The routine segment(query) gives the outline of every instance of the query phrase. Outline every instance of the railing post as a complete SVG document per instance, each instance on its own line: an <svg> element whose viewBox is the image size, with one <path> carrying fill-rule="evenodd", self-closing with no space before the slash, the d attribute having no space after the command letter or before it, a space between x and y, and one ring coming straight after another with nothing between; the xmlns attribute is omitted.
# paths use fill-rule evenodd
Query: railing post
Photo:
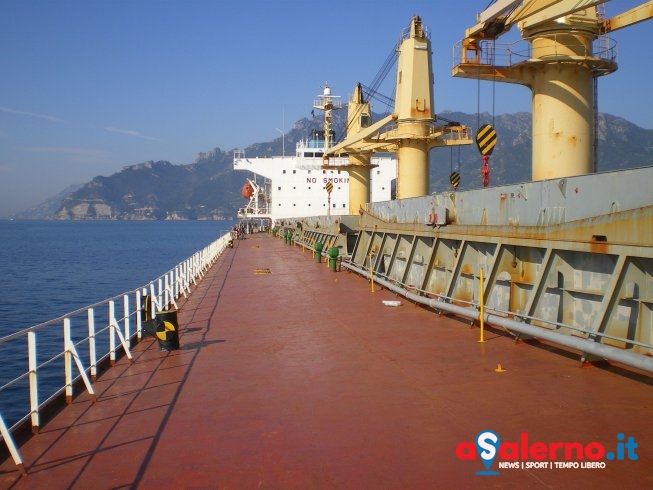
<svg viewBox="0 0 653 490"><path fill-rule="evenodd" d="M30 402L30 407L32 432L37 434L40 426L38 392L37 354L36 343L36 332L30 331L27 336L28 342L28 358L29 380Z"/></svg>
<svg viewBox="0 0 653 490"><path fill-rule="evenodd" d="M71 336L71 323L70 318L66 317L64 320L64 347L65 369L65 375L66 383L65 387L66 399L66 404L72 404L73 398L73 388L72 365L73 360L76 363L79 373L83 380L87 390L91 397L93 403L95 403L95 394L89 378L82 364Z"/></svg>
<svg viewBox="0 0 653 490"><path fill-rule="evenodd" d="M18 450L4 421L0 414L0 432L11 455L14 462L21 472L21 474L26 475L27 473L23 464Z"/></svg>
<svg viewBox="0 0 653 490"><path fill-rule="evenodd" d="M130 314L129 301L129 297L126 293L123 297L123 305L124 327L124 336L126 340L127 345L131 345L130 342L131 335L130 330Z"/></svg>
<svg viewBox="0 0 653 490"><path fill-rule="evenodd" d="M159 277L157 281L157 285L158 291L157 296L159 308L159 310L163 310L165 306L163 302L163 280Z"/></svg>
<svg viewBox="0 0 653 490"><path fill-rule="evenodd" d="M97 362L96 339L95 331L94 310L93 308L89 308L87 311L88 332L89 338L88 342L89 344L89 353L90 373L92 381L95 382L97 378Z"/></svg>
<svg viewBox="0 0 653 490"><path fill-rule="evenodd" d="M142 338L142 294L140 289L136 290L135 297L135 304L136 326L136 333L137 339L139 342Z"/></svg>
<svg viewBox="0 0 653 490"><path fill-rule="evenodd" d="M161 310L161 306L157 296L154 283L150 283L150 287L151 307L151 313L152 317L154 317L156 313L157 310Z"/></svg>
<svg viewBox="0 0 653 490"><path fill-rule="evenodd" d="M184 284L186 289L189 294L190 292L190 287L192 279L192 258L190 258L185 261L184 266L184 274L185 282Z"/></svg>
<svg viewBox="0 0 653 490"><path fill-rule="evenodd" d="M72 353L68 348L69 344L72 343L70 330L71 326L70 318L66 317L63 321L64 360L65 392L66 403L71 405L72 401L73 392L72 385Z"/></svg>
<svg viewBox="0 0 653 490"><path fill-rule="evenodd" d="M132 360L130 349L128 343L128 339L125 338L115 317L115 303L111 300L109 303L109 319L110 341L110 363L112 367L115 365L116 354L115 343L115 335L118 335L121 344L128 358Z"/></svg>
<svg viewBox="0 0 653 490"><path fill-rule="evenodd" d="M163 301L164 309L168 310L168 306L170 303L170 276L167 272L164 276L163 283L164 290L163 291Z"/></svg>
<svg viewBox="0 0 653 490"><path fill-rule="evenodd" d="M109 332L109 356L111 368L115 365L116 356L115 351L115 329L110 327ZM109 325L112 326L115 316L115 304L113 300L111 300L108 305L109 309L109 313L108 315Z"/></svg>

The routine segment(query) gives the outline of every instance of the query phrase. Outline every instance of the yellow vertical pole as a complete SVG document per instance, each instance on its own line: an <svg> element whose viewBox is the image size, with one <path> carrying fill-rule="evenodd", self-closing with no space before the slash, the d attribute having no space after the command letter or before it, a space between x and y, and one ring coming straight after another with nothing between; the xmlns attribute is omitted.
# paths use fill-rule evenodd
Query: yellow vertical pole
<svg viewBox="0 0 653 490"><path fill-rule="evenodd" d="M372 258L372 254L370 251L369 257L370 271L370 275L371 291L373 294L374 290L373 269Z"/></svg>
<svg viewBox="0 0 653 490"><path fill-rule="evenodd" d="M483 273L483 269L481 266L479 276L479 288L480 320L480 338L478 342L485 342L484 337L484 284Z"/></svg>

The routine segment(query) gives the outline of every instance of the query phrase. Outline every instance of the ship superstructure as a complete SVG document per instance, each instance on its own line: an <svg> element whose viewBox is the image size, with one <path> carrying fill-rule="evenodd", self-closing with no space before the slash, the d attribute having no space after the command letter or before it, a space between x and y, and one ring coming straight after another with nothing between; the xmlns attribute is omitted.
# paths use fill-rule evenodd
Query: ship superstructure
<svg viewBox="0 0 653 490"><path fill-rule="evenodd" d="M239 219L266 219L272 221L309 216L336 216L356 213L359 209L351 209L349 196L350 176L346 169L350 164L348 155L328 159L326 166L324 160L325 151L334 145L334 132L332 128L332 111L340 107L337 103L337 96L331 95L331 88L325 84L322 93L314 103L313 107L324 111L324 129L311 131L309 135L297 143L295 154L270 157L247 157L242 149L234 152L233 168L250 172L254 174L246 184L251 186L252 191L242 195L249 200L247 205L238 211ZM397 174L397 161L392 155L379 155L371 159L369 202L385 201L392 199L392 186Z"/></svg>

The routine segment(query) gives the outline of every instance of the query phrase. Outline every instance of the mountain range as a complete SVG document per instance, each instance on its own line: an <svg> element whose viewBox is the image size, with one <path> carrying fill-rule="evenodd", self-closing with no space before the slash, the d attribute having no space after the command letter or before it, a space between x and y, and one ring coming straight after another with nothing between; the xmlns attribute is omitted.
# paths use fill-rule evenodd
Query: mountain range
<svg viewBox="0 0 653 490"><path fill-rule="evenodd" d="M70 187L36 207L15 216L24 219L122 219L128 220L151 219L201 219L214 220L234 218L239 207L247 204L240 191L248 174L232 170L233 151L215 149L199 154L194 164L174 165L166 161L150 161L124 167L121 171L109 176L97 176L86 184ZM492 124L497 133L497 144L490 158L490 185L511 184L530 180L531 168L531 115L527 113L504 114L494 117L486 113L481 115L447 112L439 116L445 121L454 121L476 128L483 124ZM598 152L597 171L615 170L653 164L653 130L643 129L621 118L607 114L599 114L597 129ZM475 145L463 147L437 148L430 153L430 192L451 191L450 174L455 171L462 176L458 190L466 190L481 187L481 157ZM252 144L244 150L248 157L280 156L283 147L292 148L314 129L321 129L322 120L305 118L296 122L288 133L270 142ZM334 122L337 137L344 126L344 115L337 113Z"/></svg>

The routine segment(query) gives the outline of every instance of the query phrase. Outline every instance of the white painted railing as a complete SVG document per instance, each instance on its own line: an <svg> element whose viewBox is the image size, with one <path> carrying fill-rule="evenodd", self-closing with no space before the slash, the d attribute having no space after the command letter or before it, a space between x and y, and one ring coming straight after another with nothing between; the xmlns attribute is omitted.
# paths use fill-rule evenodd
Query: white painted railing
<svg viewBox="0 0 653 490"><path fill-rule="evenodd" d="M85 307L48 321L0 338L0 359L4 359L4 366L25 366L27 371L8 374L6 370L0 380L0 399L12 400L12 405L25 411L15 420L9 419L10 428L0 413L0 434L17 466L25 472L18 450L10 434L29 423L33 432L38 433L42 411L64 395L67 403L72 403L75 387L83 385L94 401L93 383L98 375L99 366L108 365L112 367L118 356L124 354L131 360L130 344L141 339L143 332L143 321L147 314L177 308L176 300L181 296L188 297L192 285L196 285L226 248L231 240L230 232L222 236L169 271L142 287ZM56 379L64 379L64 386L57 385Z"/></svg>

